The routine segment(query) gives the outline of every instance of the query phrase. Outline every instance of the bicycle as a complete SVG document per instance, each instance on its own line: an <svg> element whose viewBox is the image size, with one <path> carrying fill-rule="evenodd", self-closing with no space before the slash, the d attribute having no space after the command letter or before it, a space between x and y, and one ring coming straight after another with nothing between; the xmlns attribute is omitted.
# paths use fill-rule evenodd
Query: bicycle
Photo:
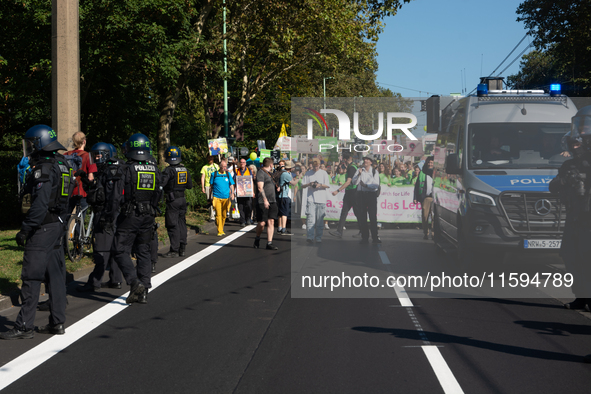
<svg viewBox="0 0 591 394"><path fill-rule="evenodd" d="M84 256L84 249L89 251L92 244L94 211L91 211L90 215L85 215L90 207L81 208L80 204L76 204L75 213L71 214L67 223L67 229L64 246L70 261L75 262L79 261Z"/></svg>

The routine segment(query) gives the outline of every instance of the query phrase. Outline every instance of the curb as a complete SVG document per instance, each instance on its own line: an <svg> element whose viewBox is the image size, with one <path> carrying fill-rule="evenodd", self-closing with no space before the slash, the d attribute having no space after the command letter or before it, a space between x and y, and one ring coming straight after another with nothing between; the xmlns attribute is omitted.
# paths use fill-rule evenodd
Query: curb
<svg viewBox="0 0 591 394"><path fill-rule="evenodd" d="M19 288L6 295L0 295L0 311L8 309L12 307L16 307L21 305L20 299L21 293ZM207 234L216 231L216 227L215 222L206 222L206 223L188 229L188 240L201 234ZM67 273L66 278L66 285L86 277L93 271L94 265L80 269L73 273ZM169 243L165 243L159 240L159 246L158 250L165 252L169 250L163 248L169 248ZM45 294L45 284L42 282L40 293ZM192 233L194 229L195 233Z"/></svg>

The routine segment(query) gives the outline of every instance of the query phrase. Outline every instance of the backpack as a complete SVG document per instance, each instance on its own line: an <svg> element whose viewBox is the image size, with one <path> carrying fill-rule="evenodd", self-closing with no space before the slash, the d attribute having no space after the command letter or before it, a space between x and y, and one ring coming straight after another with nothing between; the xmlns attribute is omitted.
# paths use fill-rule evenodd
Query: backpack
<svg viewBox="0 0 591 394"><path fill-rule="evenodd" d="M286 171L284 170L278 170L274 172L273 171L272 178L276 186L278 186L281 188L286 185L281 185L280 183L281 175ZM278 193L282 192L281 191L277 192Z"/></svg>
<svg viewBox="0 0 591 394"><path fill-rule="evenodd" d="M75 173L82 168L82 157L77 154L79 153L75 152L72 152L72 153L68 155L64 155L65 158L72 169L72 173L74 174Z"/></svg>

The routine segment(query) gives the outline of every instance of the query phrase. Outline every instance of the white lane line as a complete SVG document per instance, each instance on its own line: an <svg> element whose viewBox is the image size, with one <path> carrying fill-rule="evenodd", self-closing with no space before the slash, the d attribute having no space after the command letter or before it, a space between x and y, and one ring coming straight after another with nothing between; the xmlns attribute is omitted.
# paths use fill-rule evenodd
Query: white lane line
<svg viewBox="0 0 591 394"><path fill-rule="evenodd" d="M379 251L378 254L379 254L383 264L385 264L390 265L391 263L385 251Z"/></svg>
<svg viewBox="0 0 591 394"><path fill-rule="evenodd" d="M405 288L397 285L393 286L397 296L402 306L407 307L412 307L414 306L407 294ZM383 264L386 265L392 265L385 251L380 250L378 253Z"/></svg>
<svg viewBox="0 0 591 394"><path fill-rule="evenodd" d="M451 370L445 361L437 346L431 344L418 319L410 307L414 307L404 287L395 285L394 289L402 307L403 306L409 307L406 310L423 343L422 348L431 366L434 371L439 382L446 394L463 394L463 390L455 378ZM390 264L388 257L384 251L378 251L383 264ZM388 271L393 274L392 269L388 266Z"/></svg>
<svg viewBox="0 0 591 394"><path fill-rule="evenodd" d="M453 374L440 352L437 346L421 346L430 363L443 389L446 394L462 394L464 393L461 387L455 378Z"/></svg>
<svg viewBox="0 0 591 394"><path fill-rule="evenodd" d="M130 292L128 292L70 326L66 327L66 334L53 336L15 359L0 367L0 391L72 344L129 306L125 301ZM256 226L248 226L220 240L214 244L180 262L152 278L152 291L165 282L236 239L242 236Z"/></svg>

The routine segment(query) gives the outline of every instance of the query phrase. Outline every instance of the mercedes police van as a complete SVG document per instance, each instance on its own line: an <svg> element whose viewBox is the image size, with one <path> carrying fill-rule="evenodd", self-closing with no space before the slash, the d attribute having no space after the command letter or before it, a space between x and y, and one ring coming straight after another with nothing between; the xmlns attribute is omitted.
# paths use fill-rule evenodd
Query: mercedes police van
<svg viewBox="0 0 591 394"><path fill-rule="evenodd" d="M434 240L439 250L450 243L457 247L458 258L463 265L475 264L484 257L496 257L500 262L505 252L556 251L560 247L565 217L565 208L556 195L550 194L548 186L568 154L562 147L562 138L570 129L571 119L578 110L569 98L561 94L559 85L552 85L548 95L542 90L502 90L502 78L483 78L477 89L477 94L465 97L431 97L427 102L427 132L439 134L434 152L433 207Z"/></svg>

